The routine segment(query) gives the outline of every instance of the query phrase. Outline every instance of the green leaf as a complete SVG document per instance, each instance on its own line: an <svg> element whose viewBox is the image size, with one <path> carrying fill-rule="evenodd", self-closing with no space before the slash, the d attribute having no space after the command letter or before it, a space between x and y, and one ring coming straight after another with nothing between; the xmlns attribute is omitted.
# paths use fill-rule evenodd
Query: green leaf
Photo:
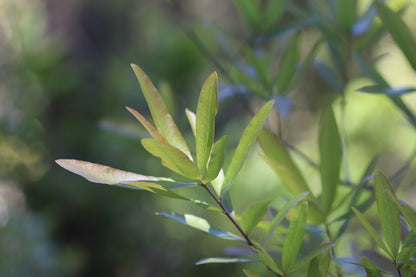
<svg viewBox="0 0 416 277"><path fill-rule="evenodd" d="M200 95L197 108L196 117L196 147L197 165L201 172L205 172L212 147L214 139L215 127L215 117L217 113L218 105L218 91L217 86L218 80L217 73L215 72L210 75L203 85Z"/></svg>
<svg viewBox="0 0 416 277"><path fill-rule="evenodd" d="M193 180L199 180L203 177L197 166L191 161L187 155L178 149L167 143L163 142L153 139L144 139L141 141L143 146L148 152L157 157L161 158L162 162L162 165L181 175Z"/></svg>
<svg viewBox="0 0 416 277"><path fill-rule="evenodd" d="M157 129L162 135L168 143L177 148L191 158L191 155L188 147L180 132L177 127L168 111L168 110L163 100L147 75L143 72L141 68L136 65L131 64L132 69L133 69L141 87L142 91L147 103L151 113L154 123Z"/></svg>
<svg viewBox="0 0 416 277"><path fill-rule="evenodd" d="M338 22L341 28L348 33L350 32L351 28L355 22L356 20L356 15L357 1L353 1L337 0L336 3L337 7L336 8L336 19Z"/></svg>
<svg viewBox="0 0 416 277"><path fill-rule="evenodd" d="M161 141L165 141L164 137L160 134L160 133L152 124L148 122L144 116L143 116L137 111L131 108L127 107L126 107L129 112L138 120L151 136L156 139Z"/></svg>
<svg viewBox="0 0 416 277"><path fill-rule="evenodd" d="M55 162L67 170L79 175L91 182L112 185L134 181L167 181L174 182L172 179L160 177L147 176L125 171L98 164L78 160L70 159L59 159Z"/></svg>
<svg viewBox="0 0 416 277"><path fill-rule="evenodd" d="M416 42L413 36L411 31L400 16L394 12L384 4L375 0L374 4L378 12L378 14L387 30L388 30L391 36L406 57L409 63L413 68L416 72L416 55L415 51L416 47Z"/></svg>
<svg viewBox="0 0 416 277"><path fill-rule="evenodd" d="M189 214L181 215L177 215L173 213L162 212L157 214L159 214L169 218L171 218L183 224L200 230L211 234L223 239L232 240L236 240L245 241L244 239L238 236L223 230L215 226L210 224L206 219L196 216Z"/></svg>
<svg viewBox="0 0 416 277"><path fill-rule="evenodd" d="M235 5L236 5L240 12L244 17L246 21L250 24L252 28L256 28L259 24L261 19L260 10L260 4L259 0L234 0Z"/></svg>
<svg viewBox="0 0 416 277"><path fill-rule="evenodd" d="M270 223L268 228L266 231L266 236L262 243L263 246L273 234L281 222L284 218L293 208L293 207L306 197L309 193L310 192L305 192L300 195L294 198L290 201L284 205L284 206L273 219Z"/></svg>
<svg viewBox="0 0 416 277"><path fill-rule="evenodd" d="M381 172L376 172L374 179L375 194L379 219L380 217L381 226L386 242L394 257L396 257L400 247L400 232L401 234L400 221L399 210L398 208L388 193L394 194L393 190L391 186L388 181Z"/></svg>
<svg viewBox="0 0 416 277"><path fill-rule="evenodd" d="M241 263L254 262L258 262L259 260L248 259L240 258L229 258L217 257L213 257L211 258L207 258L200 260L197 263L196 261L196 265L206 264L213 263Z"/></svg>
<svg viewBox="0 0 416 277"><path fill-rule="evenodd" d="M300 260L296 262L293 266L290 271L291 272L298 270L308 263L310 261L326 250L331 248L335 246L335 243L334 243L326 242L328 243L323 243L314 249L310 252L304 257Z"/></svg>
<svg viewBox="0 0 416 277"><path fill-rule="evenodd" d="M383 277L383 276L380 269L369 259L363 256L361 258L363 265L368 277Z"/></svg>
<svg viewBox="0 0 416 277"><path fill-rule="evenodd" d="M329 212L336 195L337 188L338 188L341 163L341 142L336 120L331 106L324 114L322 119L319 138L320 158L320 167L322 191L322 207L324 211Z"/></svg>
<svg viewBox="0 0 416 277"><path fill-rule="evenodd" d="M267 208L271 200L265 200L253 204L245 211L241 218L240 223L242 229L248 234L254 229L264 216L267 212Z"/></svg>
<svg viewBox="0 0 416 277"><path fill-rule="evenodd" d="M308 270L307 277L315 277L322 276L319 269L318 259L316 257L314 258L313 258L309 265Z"/></svg>
<svg viewBox="0 0 416 277"><path fill-rule="evenodd" d="M253 118L249 124L244 131L239 143L234 153L233 157L225 175L221 190L223 195L229 188L233 180L241 168L244 161L247 156L249 151L254 144L259 133L266 119L268 114L274 103L272 99L271 101L267 102Z"/></svg>
<svg viewBox="0 0 416 277"><path fill-rule="evenodd" d="M278 93L281 94L285 93L285 92L289 86L291 81L295 75L296 65L299 59L299 49L300 33L297 33L291 40L288 45L288 47L282 59L278 76L277 77L277 83Z"/></svg>
<svg viewBox="0 0 416 277"><path fill-rule="evenodd" d="M395 193L389 193L391 198L400 210L406 220L406 221L414 232L416 232L416 212L407 204L403 201L401 201L393 194Z"/></svg>
<svg viewBox="0 0 416 277"><path fill-rule="evenodd" d="M195 113L194 113L188 109L185 109L185 112L190 125L193 133L196 138L196 117Z"/></svg>
<svg viewBox="0 0 416 277"><path fill-rule="evenodd" d="M275 0L271 1L267 1L265 7L263 16L265 21L264 26L265 31L275 23L278 22L281 17L283 13L285 4L286 4L286 0Z"/></svg>
<svg viewBox="0 0 416 277"><path fill-rule="evenodd" d="M393 258L393 256L391 252L387 247L380 237L377 233L377 232L367 219L365 217L363 214L353 207L351 207L351 208L357 216L364 226L371 236L375 241L380 248L387 254L391 257Z"/></svg>
<svg viewBox="0 0 416 277"><path fill-rule="evenodd" d="M416 91L416 87L403 87L391 88L387 87L387 88L383 85L369 85L371 86L366 86L358 89L358 91L362 92L379 94L394 95L401 95L412 92Z"/></svg>
<svg viewBox="0 0 416 277"><path fill-rule="evenodd" d="M203 180L204 184L210 182L216 178L220 172L221 169L223 165L224 159L227 143L227 136L224 136L214 144L208 165L208 166L205 178Z"/></svg>
<svg viewBox="0 0 416 277"><path fill-rule="evenodd" d="M259 245L255 243L255 244L257 248L253 248L253 250L255 250L258 256L261 260L269 269L278 274L283 275L282 271L279 268L273 259L267 252L264 248Z"/></svg>
<svg viewBox="0 0 416 277"><path fill-rule="evenodd" d="M416 247L414 246L410 247L405 247L402 249L401 250L397 257L397 260L402 261L407 261L411 259L416 253Z"/></svg>
<svg viewBox="0 0 416 277"><path fill-rule="evenodd" d="M299 204L298 209L289 226L288 232L283 245L282 261L283 273L289 273L292 267L295 263L296 258L298 254L306 228L307 212L307 206L308 206L307 202L303 202Z"/></svg>
<svg viewBox="0 0 416 277"><path fill-rule="evenodd" d="M330 265L331 261L331 249L327 248L329 249L324 250L317 258L318 258L320 273L321 273L321 277L327 277L328 275Z"/></svg>
<svg viewBox="0 0 416 277"><path fill-rule="evenodd" d="M248 277L260 277L260 276L246 269L243 269L243 273Z"/></svg>

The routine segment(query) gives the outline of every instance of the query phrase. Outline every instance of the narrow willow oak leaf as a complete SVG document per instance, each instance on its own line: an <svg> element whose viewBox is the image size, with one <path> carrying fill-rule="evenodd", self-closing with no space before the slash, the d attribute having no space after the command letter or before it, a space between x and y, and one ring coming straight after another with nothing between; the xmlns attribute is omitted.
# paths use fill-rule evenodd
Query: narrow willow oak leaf
<svg viewBox="0 0 416 277"><path fill-rule="evenodd" d="M329 212L336 195L336 193L339 183L339 179L341 163L341 141L335 117L332 109L330 106L327 111L324 113L321 124L319 138L320 162L320 167L322 191L322 207L325 212Z"/></svg>
<svg viewBox="0 0 416 277"><path fill-rule="evenodd" d="M389 192L391 198L400 210L406 220L406 221L414 232L416 232L416 212L407 204L403 201L399 200L394 194L394 193Z"/></svg>
<svg viewBox="0 0 416 277"><path fill-rule="evenodd" d="M253 118L248 125L244 131L239 143L235 151L229 166L225 175L221 190L223 195L229 188L233 180L239 171L247 156L249 151L254 144L257 138L258 134L262 128L265 121L275 101L271 100L265 104Z"/></svg>
<svg viewBox="0 0 416 277"><path fill-rule="evenodd" d="M393 190L389 182L381 172L376 172L374 179L375 196L376 198L377 208L382 230L387 244L393 255L396 259L400 246L400 232L401 234L400 221L399 210L398 208L388 193L394 194Z"/></svg>
<svg viewBox="0 0 416 277"><path fill-rule="evenodd" d="M259 260L250 259L240 258L229 258L217 257L214 257L210 258L206 258L196 262L196 265L206 264L213 263L241 263L254 262L258 262Z"/></svg>
<svg viewBox="0 0 416 277"><path fill-rule="evenodd" d="M174 182L172 179L160 177L147 176L125 171L116 169L106 166L89 162L71 159L59 159L55 162L67 170L79 175L91 182L112 185L122 183L126 183L132 181L165 181Z"/></svg>
<svg viewBox="0 0 416 277"><path fill-rule="evenodd" d="M400 16L391 10L391 9L381 2L375 1L374 4L377 10L378 14L384 25L389 32L391 36L406 57L409 63L413 68L416 72L416 55L415 51L416 47L416 42L411 31Z"/></svg>
<svg viewBox="0 0 416 277"><path fill-rule="evenodd" d="M289 272L293 272L298 270L300 269L312 260L312 259L317 258L318 255L322 254L327 250L335 246L335 243L325 242L327 243L323 243L311 251L305 256L300 260L296 262L290 270ZM322 274L322 276L324 276L326 277L327 275ZM320 265L322 264L321 262Z"/></svg>
<svg viewBox="0 0 416 277"><path fill-rule="evenodd" d="M267 208L271 200L265 200L253 204L245 211L241 218L240 223L241 227L245 232L247 234L251 233L251 232L263 218L267 211Z"/></svg>
<svg viewBox="0 0 416 277"><path fill-rule="evenodd" d="M152 137L156 139L161 141L165 141L164 137L160 134L160 133L151 123L147 121L145 117L144 117L137 111L129 107L126 107L126 108L145 128Z"/></svg>
<svg viewBox="0 0 416 277"><path fill-rule="evenodd" d="M186 143L168 111L168 110L163 100L147 75L143 71L141 68L134 64L130 64L138 80L152 116L155 125L157 129L162 135L168 143L180 150L192 159L189 149Z"/></svg>
<svg viewBox="0 0 416 277"><path fill-rule="evenodd" d="M290 85L292 80L295 75L296 66L299 59L299 47L300 37L299 32L291 39L289 43L286 51L282 59L278 76L277 77L277 86L279 94L284 94Z"/></svg>
<svg viewBox="0 0 416 277"><path fill-rule="evenodd" d="M257 243L253 241L255 245L255 249L254 247L252 248L257 254L260 259L268 268L270 270L278 274L283 275L283 273L281 269L279 268L274 260L262 246Z"/></svg>
<svg viewBox="0 0 416 277"><path fill-rule="evenodd" d="M198 102L196 114L196 149L197 165L201 172L205 172L213 144L215 131L215 118L218 108L218 80L217 73L215 72L210 75L203 85Z"/></svg>
<svg viewBox="0 0 416 277"><path fill-rule="evenodd" d="M223 239L245 241L244 239L238 236L223 230L215 226L210 224L206 219L196 216L189 214L181 215L177 215L173 213L161 212L157 214L159 214L169 218L171 218L183 224L194 228L211 234Z"/></svg>
<svg viewBox="0 0 416 277"><path fill-rule="evenodd" d="M306 228L307 213L307 209L308 205L306 201L299 204L299 205L295 215L292 219L283 245L282 260L282 269L285 274L289 273L292 267L295 263L296 258L298 254L302 241Z"/></svg>
<svg viewBox="0 0 416 277"><path fill-rule="evenodd" d="M167 143L153 139L143 139L141 141L143 146L148 152L162 160L162 165L181 175L193 180L199 180L203 177L197 166L191 161L187 155L178 149Z"/></svg>
<svg viewBox="0 0 416 277"><path fill-rule="evenodd" d="M185 112L190 125L193 133L194 137L196 137L196 117L195 113L194 113L188 109L185 109Z"/></svg>
<svg viewBox="0 0 416 277"><path fill-rule="evenodd" d="M369 259L363 256L361 259L365 270L368 277L383 277L383 274L382 274L380 269Z"/></svg>
<svg viewBox="0 0 416 277"><path fill-rule="evenodd" d="M254 273L253 272L246 269L243 269L243 273L248 277L260 277L260 276Z"/></svg>
<svg viewBox="0 0 416 277"><path fill-rule="evenodd" d="M212 150L207 170L206 175L203 180L204 183L208 183L215 179L218 175L220 172L223 165L225 154L227 143L227 136L224 136L215 143L212 149Z"/></svg>

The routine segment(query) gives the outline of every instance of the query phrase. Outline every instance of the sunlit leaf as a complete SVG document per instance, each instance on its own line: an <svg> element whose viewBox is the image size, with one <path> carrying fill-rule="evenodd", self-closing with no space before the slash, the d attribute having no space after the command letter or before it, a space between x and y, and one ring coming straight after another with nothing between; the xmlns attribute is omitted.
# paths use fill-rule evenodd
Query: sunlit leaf
<svg viewBox="0 0 416 277"><path fill-rule="evenodd" d="M254 229L264 216L267 212L267 208L271 200L266 200L255 203L248 208L241 217L240 224L243 230L248 234Z"/></svg>
<svg viewBox="0 0 416 277"><path fill-rule="evenodd" d="M214 257L210 258L206 258L196 262L196 265L206 264L213 263L241 263L254 262L258 262L259 260L248 259L240 258L229 258L217 257Z"/></svg>
<svg viewBox="0 0 416 277"><path fill-rule="evenodd" d="M374 184L377 208L382 230L387 244L389 247L394 257L396 257L399 250L400 244L400 235L401 231L400 224L399 209L391 198L389 193L394 194L393 190L391 186L388 181L381 172L376 172L374 179Z"/></svg>
<svg viewBox="0 0 416 277"><path fill-rule="evenodd" d="M211 151L214 139L215 125L215 117L217 113L218 105L218 80L217 73L215 72L210 75L203 85L200 95L197 108L196 117L196 147L197 165L201 172L205 172L208 161Z"/></svg>
<svg viewBox="0 0 416 277"><path fill-rule="evenodd" d="M297 256L305 233L307 216L307 202L303 202L299 204L299 205L295 215L292 219L283 245L282 261L283 273L289 273L291 269L295 262Z"/></svg>
<svg viewBox="0 0 416 277"><path fill-rule="evenodd" d="M273 99L265 104L253 118L248 125L244 131L239 143L235 151L230 164L225 175L224 180L222 186L222 194L224 194L229 188L233 180L241 168L244 161L247 156L249 151L254 144L261 129L274 102Z"/></svg>
<svg viewBox="0 0 416 277"><path fill-rule="evenodd" d="M160 214L173 219L183 224L200 230L211 234L223 239L232 240L237 240L244 241L244 239L238 236L223 230L215 226L210 224L206 219L196 216L189 214L181 215L177 215L173 213L161 212Z"/></svg>
<svg viewBox="0 0 416 277"><path fill-rule="evenodd" d="M129 112L134 115L137 120L141 123L152 137L156 139L161 141L165 141L164 137L160 134L160 133L152 124L147 121L145 117L144 117L137 111L131 108L127 107L126 107Z"/></svg>
<svg viewBox="0 0 416 277"><path fill-rule="evenodd" d="M321 123L319 140L320 158L320 167L322 191L322 207L324 211L329 212L336 195L337 188L338 188L341 163L341 141L335 117L331 106L324 114Z"/></svg>
<svg viewBox="0 0 416 277"><path fill-rule="evenodd" d="M260 276L246 269L243 269L244 274L248 277L260 277Z"/></svg>
<svg viewBox="0 0 416 277"><path fill-rule="evenodd" d="M188 147L180 132L177 127L168 111L168 110L163 100L147 75L143 72L141 68L136 65L131 64L132 69L133 69L138 80L152 116L155 125L157 129L162 135L168 143L177 148L183 152L189 157L192 158Z"/></svg>
<svg viewBox="0 0 416 277"><path fill-rule="evenodd" d="M214 144L211 154L205 178L203 180L204 184L210 182L216 178L220 172L221 169L223 165L224 159L227 143L227 136L224 136Z"/></svg>
<svg viewBox="0 0 416 277"><path fill-rule="evenodd" d="M304 257L300 260L295 263L291 269L290 272L296 271L304 266L310 261L316 257L320 254L321 254L326 250L331 248L335 246L335 243L331 243L327 242L328 243L323 243L311 251ZM323 275L321 276L325 276L327 275Z"/></svg>
<svg viewBox="0 0 416 277"><path fill-rule="evenodd" d="M361 259L365 270L368 277L383 277L383 276L380 269L369 259L363 256Z"/></svg>
<svg viewBox="0 0 416 277"><path fill-rule="evenodd" d="M277 83L278 93L281 94L285 93L290 84L290 83L293 78L295 74L296 65L299 59L299 54L300 34L296 34L291 40L288 45L288 47L282 59L278 76L277 77Z"/></svg>
<svg viewBox="0 0 416 277"><path fill-rule="evenodd" d="M144 139L141 141L143 146L148 152L157 157L161 158L162 162L162 165L190 179L199 180L203 177L197 166L189 159L187 155L178 149L169 144L153 139Z"/></svg>
<svg viewBox="0 0 416 277"><path fill-rule="evenodd" d="M187 117L193 133L196 138L196 117L195 113L194 113L191 111L187 109L185 111Z"/></svg>
<svg viewBox="0 0 416 277"><path fill-rule="evenodd" d="M358 89L358 91L369 93L381 94L392 95L401 95L416 91L416 88L412 87L405 87L387 88L382 85L373 85L369 86L366 86Z"/></svg>

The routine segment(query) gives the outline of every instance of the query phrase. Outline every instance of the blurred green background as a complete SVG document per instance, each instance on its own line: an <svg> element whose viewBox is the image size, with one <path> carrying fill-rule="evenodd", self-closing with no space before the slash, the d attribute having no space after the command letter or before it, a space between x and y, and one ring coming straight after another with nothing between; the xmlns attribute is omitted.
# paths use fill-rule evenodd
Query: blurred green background
<svg viewBox="0 0 416 277"><path fill-rule="evenodd" d="M219 71L222 93L227 93L227 80L216 65L190 35L197 35L205 47L219 60L225 54L218 49L222 40L215 28L238 38L244 35L244 26L232 1L126 1L80 0L64 1L42 0L0 0L0 276L211 276L221 271L221 276L241 275L240 265L217 265L193 266L197 260L211 256L221 256L224 247L221 241L155 215L157 211L190 211L187 204L141 192L89 183L85 180L58 167L53 160L60 158L72 158L99 163L130 171L157 176L169 176L157 160L144 151L139 142L143 132L124 106L148 112L145 103L129 63L137 63L167 96L173 96L169 106L181 130L190 135L184 112L186 106L194 111L201 84L213 70ZM416 138L415 131L386 98L356 93L358 87L369 83L363 78L351 82L346 93L350 150L349 160L352 179L357 178L374 155L382 153L380 167L388 176L398 171L414 149ZM316 133L320 111L332 97L330 88L311 70L294 96L296 108L290 118L284 122L287 139L313 158L317 158ZM243 211L247 204L272 195L287 194L274 174L259 157L258 153L252 153L232 192L237 211ZM251 105L252 100L231 98L221 102L218 118L218 134L231 134L231 146L235 145L249 117L244 105ZM388 37L375 51L392 53L378 67L392 84L416 85L416 77ZM416 172L414 162L403 180L402 193L412 205L416 205L411 196L415 194ZM303 164L310 183L318 182L317 172ZM403 98L416 111L415 93ZM416 14L412 6L406 15L409 19Z"/></svg>

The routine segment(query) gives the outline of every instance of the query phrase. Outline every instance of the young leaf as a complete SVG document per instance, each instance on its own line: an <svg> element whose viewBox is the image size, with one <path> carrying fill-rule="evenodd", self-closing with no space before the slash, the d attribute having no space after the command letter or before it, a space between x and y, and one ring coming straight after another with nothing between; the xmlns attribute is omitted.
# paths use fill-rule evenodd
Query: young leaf
<svg viewBox="0 0 416 277"><path fill-rule="evenodd" d="M413 36L412 33L401 17L381 2L375 1L374 4L378 12L378 14L387 30L388 30L391 36L406 57L409 63L413 68L416 72L416 55L415 51L416 47L416 41Z"/></svg>
<svg viewBox="0 0 416 277"><path fill-rule="evenodd" d="M288 232L283 245L282 261L283 273L289 273L292 267L295 263L296 258L300 248L305 231L306 227L307 213L307 202L303 202L299 204L298 209L289 226Z"/></svg>
<svg viewBox="0 0 416 277"><path fill-rule="evenodd" d="M215 117L217 113L218 105L217 73L215 71L205 82L202 88L198 103L196 115L196 147L197 165L201 172L205 172L208 161L211 151L214 139L215 125Z"/></svg>
<svg viewBox="0 0 416 277"><path fill-rule="evenodd" d="M376 172L374 179L374 183L376 200L378 213L380 220L382 229L386 242L395 258L399 250L400 244L400 236L401 230L400 225L399 210L391 198L389 193L394 194L393 190L391 186L388 181L381 172Z"/></svg>
<svg viewBox="0 0 416 277"><path fill-rule="evenodd" d="M97 164L84 161L77 160L71 159L60 159L55 162L67 170L79 175L91 182L112 185L121 183L125 183L131 181L165 181L174 182L172 179L160 177L147 176L134 173L112 168L107 166Z"/></svg>
<svg viewBox="0 0 416 277"><path fill-rule="evenodd" d="M147 121L145 117L144 117L137 111L131 108L127 107L126 107L129 112L138 120L153 138L161 141L165 141L164 137L160 134L160 133L152 124Z"/></svg>
<svg viewBox="0 0 416 277"><path fill-rule="evenodd" d="M237 174L241 167L249 151L253 145L261 129L274 102L273 99L265 104L253 118L248 125L244 131L239 143L235 151L230 164L225 175L221 190L223 194L228 190L233 180Z"/></svg>
<svg viewBox="0 0 416 277"><path fill-rule="evenodd" d="M361 259L365 270L368 277L383 277L383 276L380 269L369 259L363 256Z"/></svg>
<svg viewBox="0 0 416 277"><path fill-rule="evenodd" d="M168 111L168 110L163 100L147 75L143 72L141 68L134 64L131 64L132 69L133 69L141 87L142 91L152 115L153 120L156 127L169 144L177 148L183 152L189 157L192 158L188 147L180 132L177 127Z"/></svg>
<svg viewBox="0 0 416 277"><path fill-rule="evenodd" d="M187 109L185 111L187 117L193 133L196 138L196 117L195 113L194 113L191 111Z"/></svg>
<svg viewBox="0 0 416 277"><path fill-rule="evenodd" d="M260 276L246 269L243 269L243 273L248 277L260 277Z"/></svg>
<svg viewBox="0 0 416 277"><path fill-rule="evenodd" d="M295 74L296 65L299 59L299 49L300 33L297 33L291 40L288 45L288 47L282 59L279 73L277 77L277 83L278 93L281 94L285 93L290 84L292 79Z"/></svg>
<svg viewBox="0 0 416 277"><path fill-rule="evenodd" d="M223 230L215 226L210 224L206 219L189 214L181 215L177 215L173 213L162 212L157 214L163 215L166 217L171 218L183 224L200 230L211 234L223 239L232 240L236 240L245 241L244 239L238 236Z"/></svg>
<svg viewBox="0 0 416 277"><path fill-rule="evenodd" d="M248 234L254 229L264 216L265 215L267 211L267 207L271 201L272 200L264 200L266 201L262 201L255 203L248 208L242 216L240 222L241 228Z"/></svg>
<svg viewBox="0 0 416 277"><path fill-rule="evenodd" d="M227 141L227 136L224 136L214 144L208 165L208 166L205 178L203 180L204 184L210 182L215 179L218 175L222 167L224 159L226 149Z"/></svg>
<svg viewBox="0 0 416 277"><path fill-rule="evenodd" d="M320 131L319 141L320 155L321 159L320 164L321 181L322 189L322 207L324 211L329 212L332 204L335 198L338 185L341 163L341 142L336 120L331 106L324 114L322 119Z"/></svg>
<svg viewBox="0 0 416 277"><path fill-rule="evenodd" d="M153 139L144 139L141 141L143 146L148 152L157 157L161 158L162 162L162 165L190 179L195 180L199 180L203 177L197 166L191 161L187 155L178 149L167 143L163 142Z"/></svg>
<svg viewBox="0 0 416 277"><path fill-rule="evenodd" d="M241 263L254 262L258 262L259 260L248 259L240 258L229 258L217 257L213 257L211 258L207 258L200 260L197 263L196 261L196 265L206 264L213 263Z"/></svg>
<svg viewBox="0 0 416 277"><path fill-rule="evenodd" d="M316 257L320 254L321 254L326 250L331 248L335 246L335 243L323 243L317 247L310 252L304 257L300 260L296 262L293 266L290 271L291 272L295 271L301 268L305 265L310 261ZM320 276L328 276L323 274ZM326 269L324 268L323 268L324 270Z"/></svg>

